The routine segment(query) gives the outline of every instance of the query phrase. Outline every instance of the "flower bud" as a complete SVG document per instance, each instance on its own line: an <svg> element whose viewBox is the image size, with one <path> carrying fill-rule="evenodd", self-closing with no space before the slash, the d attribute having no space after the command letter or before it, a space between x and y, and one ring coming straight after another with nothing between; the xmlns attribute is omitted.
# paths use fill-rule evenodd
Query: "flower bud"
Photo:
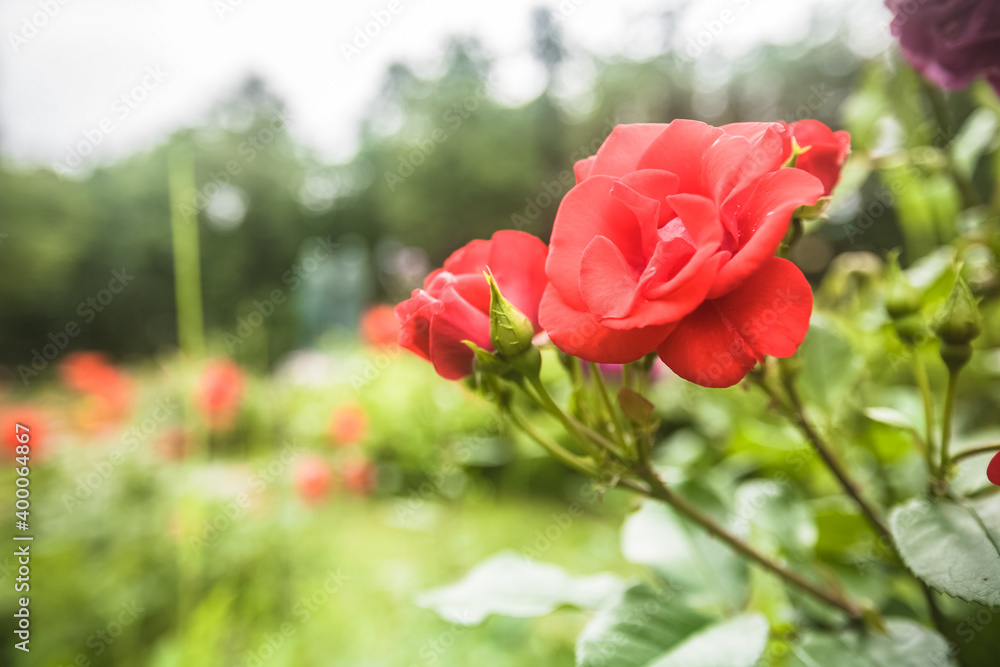
<svg viewBox="0 0 1000 667"><path fill-rule="evenodd" d="M938 315L935 330L940 339L945 343L957 346L966 345L978 337L982 330L981 321L976 301L967 283L959 276L956 281L952 291Z"/></svg>
<svg viewBox="0 0 1000 667"><path fill-rule="evenodd" d="M490 286L491 295L490 306L490 340L497 352L506 357L513 357L529 349L532 345L532 339L534 335L534 328L531 320L520 311L502 295L491 272L487 271L484 274Z"/></svg>
<svg viewBox="0 0 1000 667"><path fill-rule="evenodd" d="M921 296L919 292L909 281L901 269L898 261L899 251L892 251L888 257L888 265L887 282L885 292L886 309L893 320L901 320L918 312L921 306Z"/></svg>

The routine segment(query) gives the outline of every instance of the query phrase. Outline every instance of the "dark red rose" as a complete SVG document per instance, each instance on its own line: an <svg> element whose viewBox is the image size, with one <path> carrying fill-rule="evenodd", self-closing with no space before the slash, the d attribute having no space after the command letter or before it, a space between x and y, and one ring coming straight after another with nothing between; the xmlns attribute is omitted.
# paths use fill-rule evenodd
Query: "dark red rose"
<svg viewBox="0 0 1000 667"><path fill-rule="evenodd" d="M717 128L696 121L678 120L668 124L618 125L594 156L575 165L578 183L565 197L557 212L546 269L550 283L540 306L540 322L553 342L567 353L600 363L628 363L656 350L665 363L681 377L705 386L721 387L735 384L763 356L791 356L806 334L812 306L812 292L802 273L789 261L774 257L796 207L815 204L826 189L820 179L801 168L780 168L790 154L790 127L781 123L745 123Z"/></svg>
<svg viewBox="0 0 1000 667"><path fill-rule="evenodd" d="M538 238L519 231L499 231L489 240L475 240L453 253L441 268L428 275L424 282L424 289L414 290L411 298L397 305L394 311L400 322L399 344L432 362L438 374L448 379L458 379L472 373L473 353L462 341L468 340L485 349L492 350L489 333L490 288L482 272L490 268L503 295L531 320L538 333L538 307L547 282L545 275L546 245Z"/></svg>
<svg viewBox="0 0 1000 667"><path fill-rule="evenodd" d="M886 5L893 13L891 33L898 38L904 54L914 67L939 86L953 90L965 87L975 78L983 75L1000 94L1000 4L994 0L886 0Z"/></svg>

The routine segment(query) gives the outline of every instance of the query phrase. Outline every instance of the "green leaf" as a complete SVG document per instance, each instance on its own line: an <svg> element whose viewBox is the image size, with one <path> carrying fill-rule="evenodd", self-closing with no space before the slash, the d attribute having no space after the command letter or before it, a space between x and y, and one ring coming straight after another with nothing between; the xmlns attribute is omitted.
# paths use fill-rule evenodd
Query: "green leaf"
<svg viewBox="0 0 1000 667"><path fill-rule="evenodd" d="M768 623L760 614L752 614L738 617L715 625L691 637L662 657L653 662L649 667L754 667L766 647L769 631Z"/></svg>
<svg viewBox="0 0 1000 667"><path fill-rule="evenodd" d="M581 632L577 642L577 667L647 667L693 634L710 625L713 619L683 605L677 592L665 590L658 591L646 584L636 584L624 591L610 604L600 610Z"/></svg>
<svg viewBox="0 0 1000 667"><path fill-rule="evenodd" d="M418 596L417 604L434 611L449 622L466 625L478 624L491 614L523 618L543 616L562 606L569 606L587 609L596 609L623 589L624 583L618 576L608 573L584 577L573 577L557 566L537 562L512 552L504 552L495 555L479 564L462 579L454 584L426 592Z"/></svg>
<svg viewBox="0 0 1000 667"><path fill-rule="evenodd" d="M800 555L810 554L816 544L818 535L816 523L809 507L787 484L780 484L772 480L754 479L741 484L736 491L734 529L741 534L750 536L751 542L772 553L779 552Z"/></svg>
<svg viewBox="0 0 1000 667"><path fill-rule="evenodd" d="M746 597L748 586L747 564L721 542L706 535L702 529L692 524L663 503L649 500L627 519L622 529L622 552L627 560L650 567L674 587L684 591L694 606L721 611L738 609ZM726 513L720 502L712 496L698 498L697 494L686 493L688 499L719 520Z"/></svg>
<svg viewBox="0 0 1000 667"><path fill-rule="evenodd" d="M649 401L637 392L627 387L622 387L618 394L618 401L621 408L626 417L633 422L639 424L648 424L652 417L655 408L654 404Z"/></svg>
<svg viewBox="0 0 1000 667"><path fill-rule="evenodd" d="M895 509L890 516L890 527L904 562L918 577L937 590L970 602L991 606L1000 606L1000 504L994 498L976 503L968 502L962 505L949 501L931 502L924 500L913 500Z"/></svg>
<svg viewBox="0 0 1000 667"><path fill-rule="evenodd" d="M812 633L805 635L793 649L786 667L947 667L953 664L949 657L949 647L944 638L927 628L907 619L893 618L886 620L888 636L859 630L850 630L838 634Z"/></svg>
<svg viewBox="0 0 1000 667"><path fill-rule="evenodd" d="M894 408L886 407L872 407L864 410L864 414L870 419L877 422L898 428L913 431L919 429L919 424L915 424L908 415Z"/></svg>

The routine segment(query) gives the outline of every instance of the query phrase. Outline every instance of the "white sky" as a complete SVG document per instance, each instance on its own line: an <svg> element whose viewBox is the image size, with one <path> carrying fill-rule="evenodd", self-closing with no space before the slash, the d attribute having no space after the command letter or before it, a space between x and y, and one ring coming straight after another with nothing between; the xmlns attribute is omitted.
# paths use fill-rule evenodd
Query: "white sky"
<svg viewBox="0 0 1000 667"><path fill-rule="evenodd" d="M474 34L498 61L499 96L510 104L525 102L538 93L545 79L530 54L531 9L543 5L557 12L568 45L599 54L644 58L656 54L662 42L662 11L682 5L674 42L680 53L697 38L710 42L706 48L735 58L761 42L796 42L804 36L814 7L833 7L849 19L852 47L873 54L886 47L888 13L877 0L700 0L690 4L680 0L508 0L502 4L461 0L6 0L0 6L0 153L16 162L49 164L63 159L69 148L100 129L102 120L113 130L102 139L91 158L106 160L153 145L179 126L197 124L207 109L229 94L251 73L260 75L287 103L295 136L333 162L350 158L359 122L382 83L385 70L391 62L402 59L420 72L432 73L448 37ZM349 63L340 46L355 39L355 30L391 4L399 10ZM150 67L166 74L160 83L146 77L149 88L127 113L119 98L142 83Z"/></svg>

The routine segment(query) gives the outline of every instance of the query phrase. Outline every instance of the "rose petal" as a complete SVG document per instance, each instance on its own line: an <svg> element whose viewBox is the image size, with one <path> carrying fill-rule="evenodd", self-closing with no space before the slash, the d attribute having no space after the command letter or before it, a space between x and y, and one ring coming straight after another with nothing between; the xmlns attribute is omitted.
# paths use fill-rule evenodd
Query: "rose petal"
<svg viewBox="0 0 1000 667"><path fill-rule="evenodd" d="M800 206L814 204L823 193L822 183L815 177L800 170L785 168L769 174L761 178L738 217L739 237L739 248L728 263L720 270L716 283L708 294L709 298L717 298L737 288L773 256L786 233L794 210Z"/></svg>
<svg viewBox="0 0 1000 667"><path fill-rule="evenodd" d="M556 346L563 351L585 360L600 363L625 363L636 361L656 348L671 331L673 325L636 328L621 332L603 327L592 314L573 309L561 295L555 286L550 284L543 296L540 311L540 323Z"/></svg>
<svg viewBox="0 0 1000 667"><path fill-rule="evenodd" d="M722 298L706 301L695 311L683 319L671 334L657 350L662 360L682 378L706 387L729 387L740 381L752 367L766 355L785 357L793 355L807 333L813 302L811 290L800 270L787 260L772 257L751 279Z"/></svg>

